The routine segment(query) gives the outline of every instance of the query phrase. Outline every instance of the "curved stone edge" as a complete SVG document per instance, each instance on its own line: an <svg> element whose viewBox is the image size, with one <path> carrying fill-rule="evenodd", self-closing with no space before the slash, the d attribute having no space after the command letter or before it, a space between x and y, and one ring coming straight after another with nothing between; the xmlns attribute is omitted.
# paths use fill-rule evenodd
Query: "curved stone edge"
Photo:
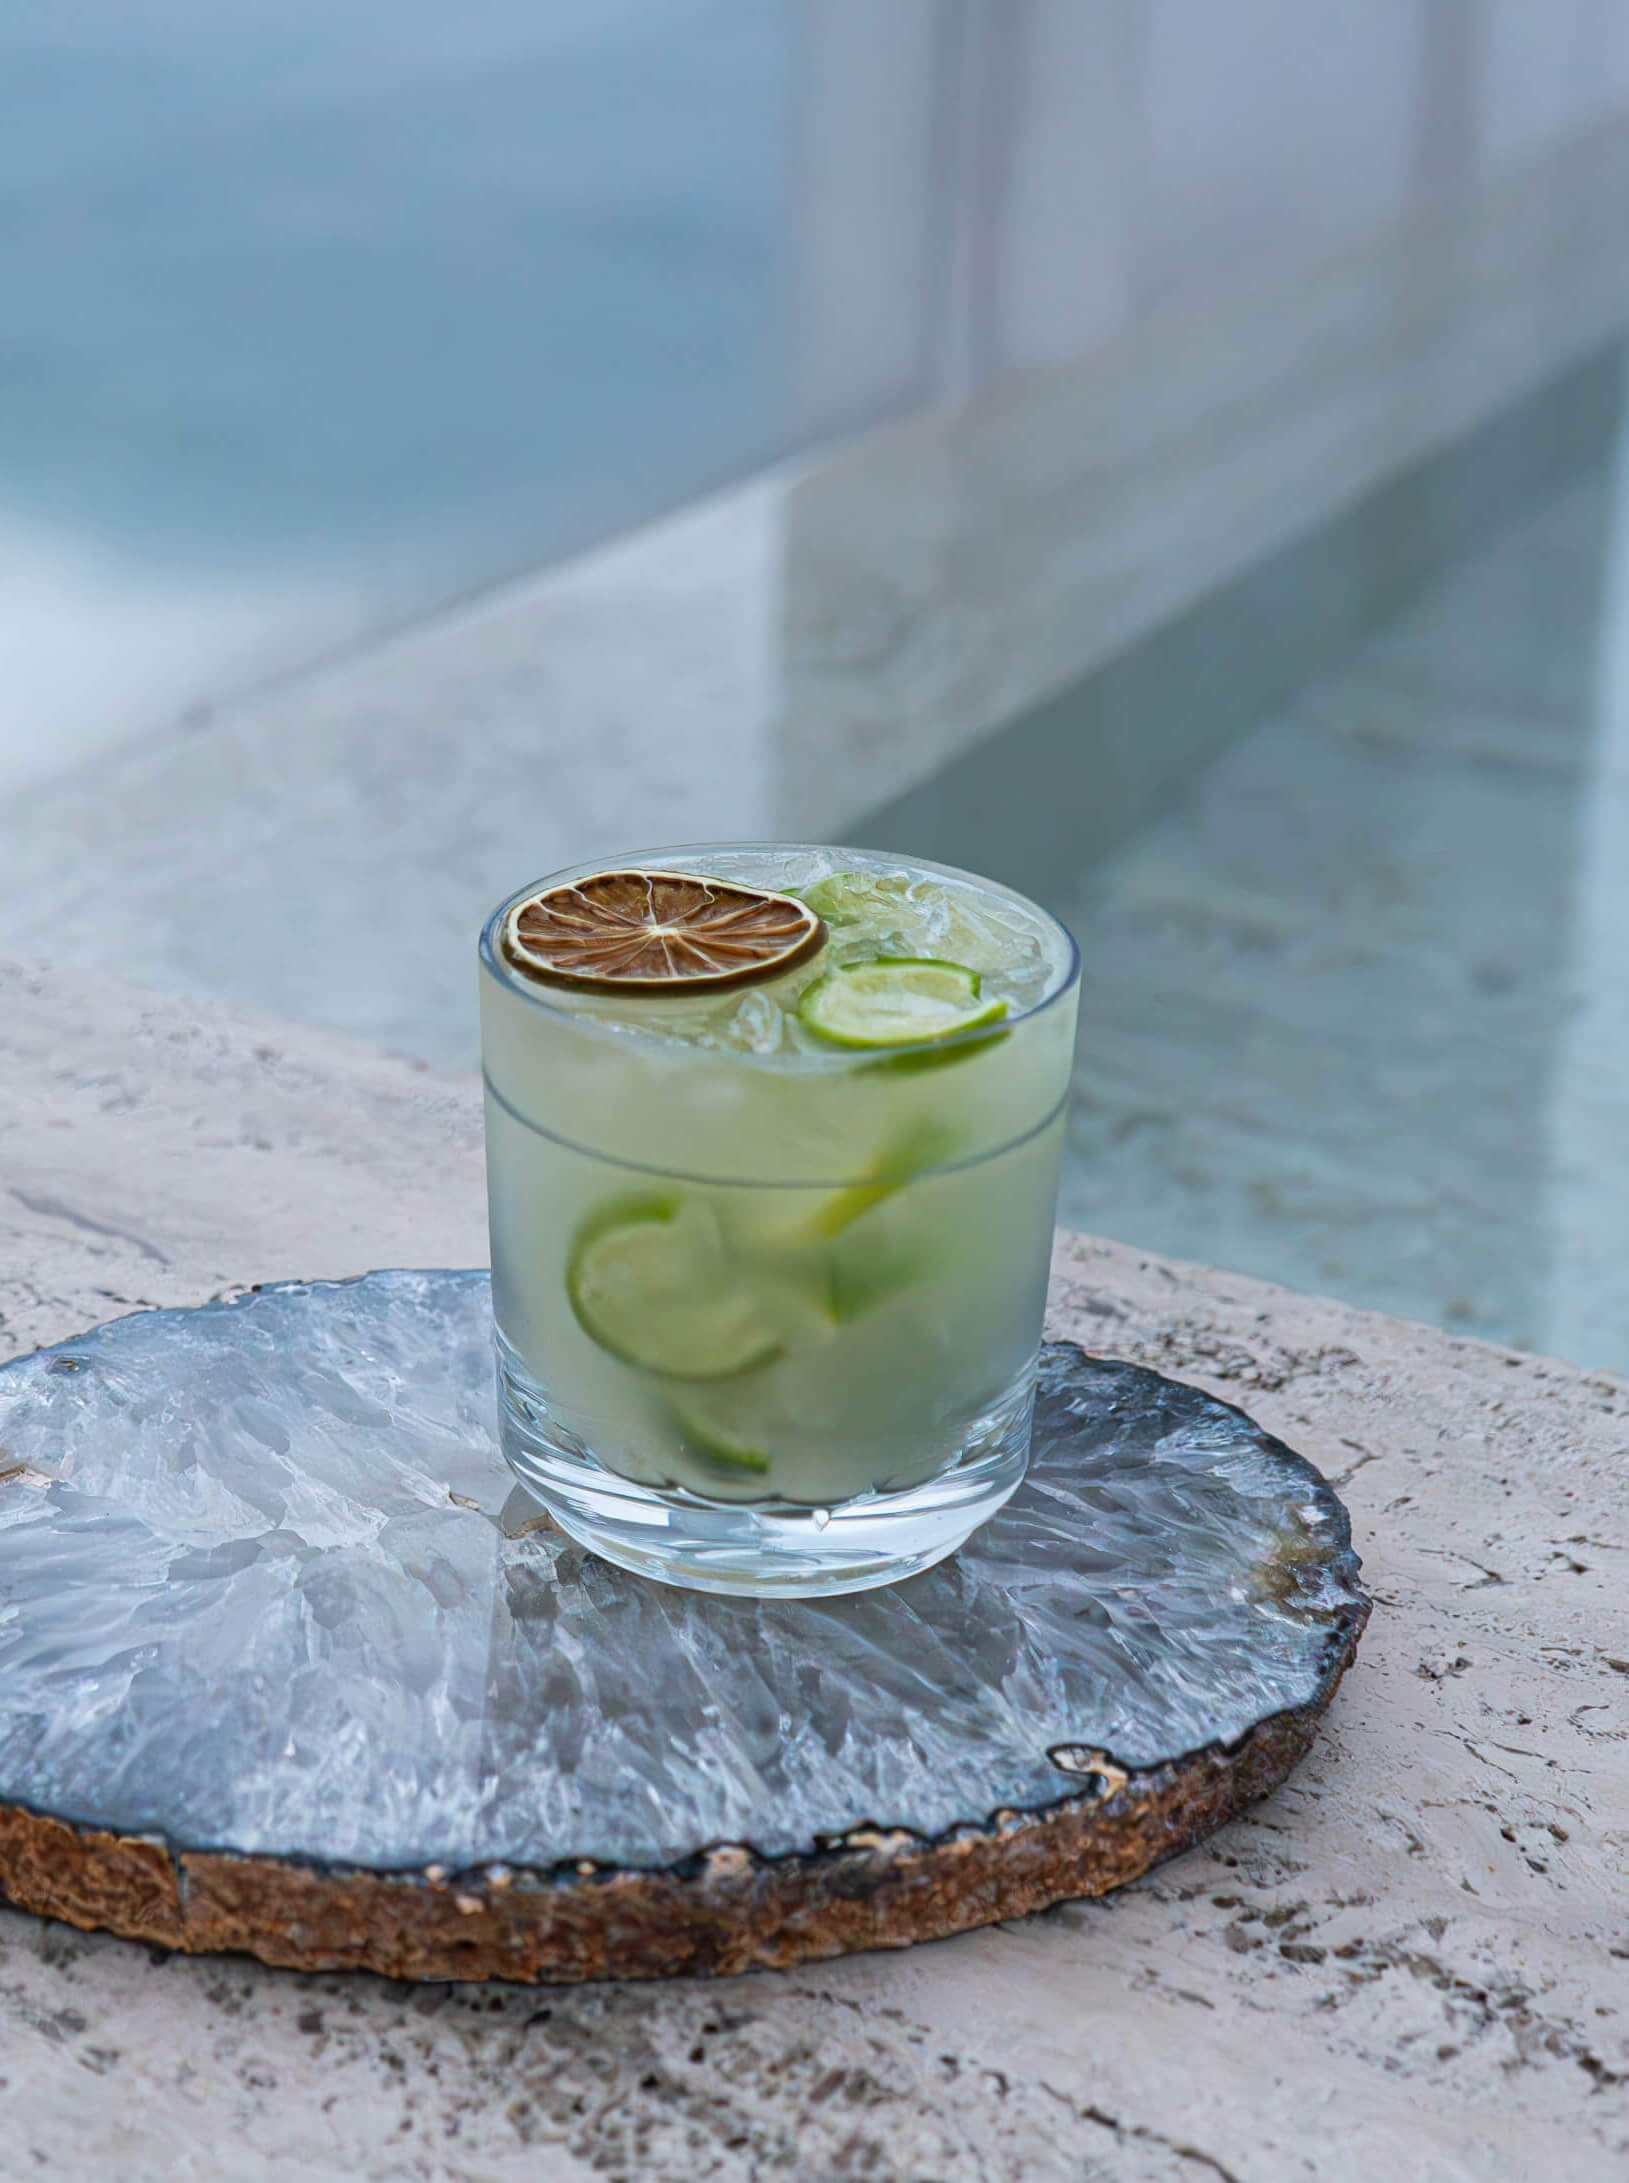
<svg viewBox="0 0 1629 2183"><path fill-rule="evenodd" d="M1103 1752L1069 1752L1068 1768L1094 1786L1041 1809L995 1813L983 1827L959 1827L937 1838L862 1828L815 1852L767 1859L740 1845L717 1846L675 1866L650 1870L569 1865L561 1872L504 1871L379 1873L279 1858L171 1848L160 1840L81 1827L13 1805L0 1805L0 1892L15 1908L189 1953L246 1953L274 1966L309 1971L362 1970L408 1980L570 1983L601 1979L732 1974L933 1939L1115 1889L1202 1839L1282 1783L1311 1745L1320 1718L1354 1656L1369 1610L1362 1602L1342 1612L1316 1700L1263 1721L1230 1748L1212 1747L1149 1769L1124 1769Z"/></svg>

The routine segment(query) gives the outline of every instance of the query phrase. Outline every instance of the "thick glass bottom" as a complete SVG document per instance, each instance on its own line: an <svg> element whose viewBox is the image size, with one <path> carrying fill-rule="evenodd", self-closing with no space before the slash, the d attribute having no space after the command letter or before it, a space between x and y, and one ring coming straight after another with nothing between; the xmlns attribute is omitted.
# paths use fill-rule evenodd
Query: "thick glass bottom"
<svg viewBox="0 0 1629 2183"><path fill-rule="evenodd" d="M715 1593L782 1598L829 1596L891 1584L940 1562L1004 1504L1022 1481L1028 1458L1035 1379L1034 1360L996 1402L969 1424L958 1458L933 1478L898 1490L864 1493L826 1508L781 1501L711 1500L683 1487L649 1486L609 1471L550 1415L548 1397L500 1344L498 1372L501 1452L519 1480L569 1535L588 1549L626 1570L672 1585Z"/></svg>

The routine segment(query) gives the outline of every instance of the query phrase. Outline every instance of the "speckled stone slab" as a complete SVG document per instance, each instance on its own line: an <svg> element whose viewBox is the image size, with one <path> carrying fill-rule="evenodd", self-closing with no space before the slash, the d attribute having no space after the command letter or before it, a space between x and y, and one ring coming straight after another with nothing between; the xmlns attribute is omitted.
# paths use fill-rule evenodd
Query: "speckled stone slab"
<svg viewBox="0 0 1629 2183"><path fill-rule="evenodd" d="M1017 1497L950 1562L892 1589L833 1601L747 1604L644 1583L584 1554L516 1492L495 1448L487 1280L481 1273L402 1272L261 1290L226 1304L132 1316L0 1370L0 1886L19 1905L179 1947L247 1949L273 1962L445 1977L572 1978L740 1968L928 1937L1115 1885L1198 1837L1283 1778L1308 1743L1367 1615L1343 1508L1315 1470L1226 1404L1146 1370L1054 1344L1044 1355L1032 1472Z"/></svg>

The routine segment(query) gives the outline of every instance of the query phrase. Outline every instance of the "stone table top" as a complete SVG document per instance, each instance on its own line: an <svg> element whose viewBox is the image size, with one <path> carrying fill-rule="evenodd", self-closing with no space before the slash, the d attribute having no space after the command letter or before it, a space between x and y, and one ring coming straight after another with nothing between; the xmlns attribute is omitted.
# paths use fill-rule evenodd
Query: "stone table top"
<svg viewBox="0 0 1629 2183"><path fill-rule="evenodd" d="M1200 1848L1117 1895L912 1951L713 1983L559 1989L400 1986L368 1977L282 1975L241 1960L184 1958L0 1911L0 2175L365 2178L481 2183L623 2176L1116 2179L1144 2183L1331 2178L1381 2163L1409 2181L1622 2177L1629 2154L1629 1842L1628 1383L1083 1237L1063 1237L1056 1262L1052 1330L1223 1394L1322 1465L1348 1502L1378 1611L1313 1755L1280 1793ZM312 1033L205 1012L77 974L0 968L0 1351L10 1355L133 1308L196 1301L252 1281L485 1257L477 1086Z"/></svg>

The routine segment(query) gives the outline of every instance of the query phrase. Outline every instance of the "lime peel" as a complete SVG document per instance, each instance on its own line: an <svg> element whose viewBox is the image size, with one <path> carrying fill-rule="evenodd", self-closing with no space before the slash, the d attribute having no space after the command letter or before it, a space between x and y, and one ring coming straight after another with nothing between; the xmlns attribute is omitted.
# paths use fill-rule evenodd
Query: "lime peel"
<svg viewBox="0 0 1629 2183"><path fill-rule="evenodd" d="M732 1379L769 1363L781 1352L781 1336L727 1255L716 1215L704 1201L650 1196L612 1201L588 1216L573 1239L566 1270L567 1295L578 1324L595 1344L622 1362L669 1379L700 1382Z"/></svg>
<svg viewBox="0 0 1629 2183"><path fill-rule="evenodd" d="M979 973L965 966L932 958L879 957L833 969L807 987L799 1002L798 1016L805 1028L824 1041L850 1049L871 1051L933 1044L998 1023L1008 1012L1004 999L983 1000Z"/></svg>
<svg viewBox="0 0 1629 2183"><path fill-rule="evenodd" d="M766 1475L771 1467L771 1459L764 1451L732 1442L716 1431L685 1412L674 1409L673 1421L688 1454L694 1459L730 1472Z"/></svg>
<svg viewBox="0 0 1629 2183"><path fill-rule="evenodd" d="M813 1236L828 1239L838 1236L871 1209L930 1170L953 1158L958 1142L957 1132L941 1121L927 1117L906 1128L873 1163L864 1177L838 1190L820 1203L807 1224Z"/></svg>

